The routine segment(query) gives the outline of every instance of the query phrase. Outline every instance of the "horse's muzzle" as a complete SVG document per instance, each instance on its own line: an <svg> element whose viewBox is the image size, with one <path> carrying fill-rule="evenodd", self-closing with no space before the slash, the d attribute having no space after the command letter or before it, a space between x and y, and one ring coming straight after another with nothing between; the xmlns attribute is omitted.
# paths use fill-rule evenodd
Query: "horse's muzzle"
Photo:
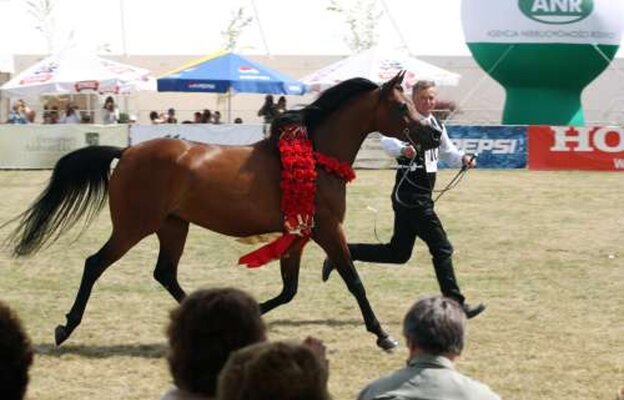
<svg viewBox="0 0 624 400"><path fill-rule="evenodd" d="M419 146L424 151L439 147L441 139L442 131L427 123L414 123L405 129L405 134L415 146Z"/></svg>

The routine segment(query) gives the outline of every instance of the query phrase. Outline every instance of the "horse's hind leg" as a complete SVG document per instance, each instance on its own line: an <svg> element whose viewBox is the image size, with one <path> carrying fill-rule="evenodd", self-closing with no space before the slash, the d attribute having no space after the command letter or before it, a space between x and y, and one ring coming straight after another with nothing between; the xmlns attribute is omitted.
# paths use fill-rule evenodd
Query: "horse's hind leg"
<svg viewBox="0 0 624 400"><path fill-rule="evenodd" d="M280 294L273 298L265 302L260 305L261 312L264 314L281 305L289 302L293 299L297 292L302 249L298 248L280 259L280 267L283 285L283 288ZM294 246L298 246L298 243L294 243Z"/></svg>
<svg viewBox="0 0 624 400"><path fill-rule="evenodd" d="M391 350L397 346L398 342L392 338L384 331L376 317L367 298L365 289L354 266L350 255L348 249L345 236L341 226L337 225L332 229L324 225L325 229L316 232L314 239L325 251L327 255L341 276L348 289L356 299L364 319L367 330L377 336L377 345L387 351Z"/></svg>
<svg viewBox="0 0 624 400"><path fill-rule="evenodd" d="M154 272L154 277L179 303L186 296L185 292L180 286L177 277L178 262L182 254L188 233L189 223L186 221L174 216L168 216L161 228L156 232L160 243L160 247L158 259Z"/></svg>
<svg viewBox="0 0 624 400"><path fill-rule="evenodd" d="M67 325L58 325L55 330L55 341L57 346L63 343L71 334L80 323L86 308L93 286L97 280L108 267L119 259L132 247L141 240L143 236L134 237L134 240L129 240L127 236L122 238L114 231L110 238L100 250L86 259L83 273L79 289L74 303L66 317L67 321Z"/></svg>

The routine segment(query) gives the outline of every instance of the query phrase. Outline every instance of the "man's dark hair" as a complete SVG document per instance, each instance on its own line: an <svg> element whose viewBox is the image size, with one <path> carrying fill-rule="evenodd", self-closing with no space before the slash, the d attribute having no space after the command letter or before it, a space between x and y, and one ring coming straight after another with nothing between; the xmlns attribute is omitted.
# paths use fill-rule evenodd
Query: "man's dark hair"
<svg viewBox="0 0 624 400"><path fill-rule="evenodd" d="M307 346L302 344L285 342L273 342L253 345L235 352L230 358L219 379L219 400L326 400L330 398L327 388L328 372L326 364Z"/></svg>
<svg viewBox="0 0 624 400"><path fill-rule="evenodd" d="M450 354L459 355L463 351L466 322L466 316L461 306L455 301L449 298L441 296L434 296L419 300L412 306L405 316L403 326L404 335L412 345L416 345L425 352L434 355Z"/></svg>
<svg viewBox="0 0 624 400"><path fill-rule="evenodd" d="M0 389L2 399L11 400L20 400L24 398L29 380L28 370L32 363L33 359L33 353L30 341L24 330L20 321L16 314L9 308L0 301Z"/></svg>
<svg viewBox="0 0 624 400"><path fill-rule="evenodd" d="M171 312L171 319L167 332L170 348L168 358L169 367L175 383L179 388L195 393L211 396L215 394L218 375L232 352L246 346L266 339L266 328L262 319L258 303L248 294L235 288L200 289L186 298L179 307Z"/></svg>

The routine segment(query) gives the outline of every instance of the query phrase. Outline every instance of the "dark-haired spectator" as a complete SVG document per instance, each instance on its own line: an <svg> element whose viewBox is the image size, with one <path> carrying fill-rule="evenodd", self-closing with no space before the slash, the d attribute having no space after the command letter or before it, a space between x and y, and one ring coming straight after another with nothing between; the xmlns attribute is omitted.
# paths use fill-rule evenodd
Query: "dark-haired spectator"
<svg viewBox="0 0 624 400"><path fill-rule="evenodd" d="M166 117L165 122L171 124L175 124L178 122L176 117L175 110L174 108L169 108L167 112L167 116Z"/></svg>
<svg viewBox="0 0 624 400"><path fill-rule="evenodd" d="M286 96L280 96L275 106L276 116L285 113L287 110L287 101L285 97Z"/></svg>
<svg viewBox="0 0 624 400"><path fill-rule="evenodd" d="M328 377L328 366L322 343L314 339L307 339L315 341L301 344L289 342L262 343L246 347L232 354L219 378L218 391L218 400L325 400L330 399L327 387ZM321 348L323 353L318 353Z"/></svg>
<svg viewBox="0 0 624 400"><path fill-rule="evenodd" d="M274 118L278 115L277 113L276 106L274 102L274 99L272 95L269 94L265 96L265 100L262 106L258 111L257 115L262 116L265 124L271 124Z"/></svg>
<svg viewBox="0 0 624 400"><path fill-rule="evenodd" d="M500 397L487 386L461 374L455 370L453 362L462 352L464 347L467 318L461 305L453 299L441 296L434 296L419 300L408 310L403 322L403 330L409 354L407 366L391 374L374 381L364 388L358 396L358 400L389 400L434 399L472 400L500 400Z"/></svg>
<svg viewBox="0 0 624 400"><path fill-rule="evenodd" d="M164 396L162 400L199 399L215 399L217 379L231 352L252 344L266 341L266 328L261 316L259 305L249 294L235 288L200 289L186 298L171 314L171 318L167 333L169 344L168 362L175 386Z"/></svg>
<svg viewBox="0 0 624 400"><path fill-rule="evenodd" d="M210 110L208 109L204 109L202 113L202 123L211 123L212 121L212 114Z"/></svg>
<svg viewBox="0 0 624 400"><path fill-rule="evenodd" d="M213 116L213 123L216 124L221 124L221 113L218 111L214 111Z"/></svg>
<svg viewBox="0 0 624 400"><path fill-rule="evenodd" d="M149 115L150 120L152 124L160 124L164 123L164 120L162 116L156 111L151 111Z"/></svg>
<svg viewBox="0 0 624 400"><path fill-rule="evenodd" d="M237 116L234 120L234 124L242 124L243 122L242 118L238 117Z"/></svg>
<svg viewBox="0 0 624 400"><path fill-rule="evenodd" d="M30 340L25 332L19 319L15 313L8 307L0 301L0 397L4 400L20 400L24 398L29 380L28 370L32 363L33 359L33 352Z"/></svg>
<svg viewBox="0 0 624 400"><path fill-rule="evenodd" d="M203 123L203 117L202 112L198 112L200 111L194 113L194 115L193 123L199 124L197 123Z"/></svg>
<svg viewBox="0 0 624 400"><path fill-rule="evenodd" d="M71 124L77 124L81 122L81 119L77 112L77 108L74 104L70 103L67 103L65 111L65 115L60 119L60 123Z"/></svg>
<svg viewBox="0 0 624 400"><path fill-rule="evenodd" d="M102 113L102 123L106 125L109 124L117 124L119 120L119 111L112 96L108 96L105 100Z"/></svg>

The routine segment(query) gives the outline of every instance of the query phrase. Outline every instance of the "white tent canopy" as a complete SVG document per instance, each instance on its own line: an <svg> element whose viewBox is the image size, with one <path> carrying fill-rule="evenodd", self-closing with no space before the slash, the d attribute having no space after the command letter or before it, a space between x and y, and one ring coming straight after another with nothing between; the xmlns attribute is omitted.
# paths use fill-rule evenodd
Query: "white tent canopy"
<svg viewBox="0 0 624 400"><path fill-rule="evenodd" d="M13 73L14 71L13 55L4 54L0 53L0 73Z"/></svg>
<svg viewBox="0 0 624 400"><path fill-rule="evenodd" d="M0 88L5 96L13 97L34 98L48 94L70 94L89 93L112 94L126 94L140 90L155 90L155 80L148 70L116 62L93 55L89 55L76 51L65 51L65 52L50 56L40 61L14 77Z"/></svg>
<svg viewBox="0 0 624 400"><path fill-rule="evenodd" d="M363 77L380 84L392 78L401 70L407 70L403 84L409 91L417 80L430 80L435 81L437 85L456 86L459 82L461 75L451 72L413 57L406 53L395 50L382 49L374 47L325 67L301 79L308 86L310 91L320 92L342 81L356 77Z"/></svg>

